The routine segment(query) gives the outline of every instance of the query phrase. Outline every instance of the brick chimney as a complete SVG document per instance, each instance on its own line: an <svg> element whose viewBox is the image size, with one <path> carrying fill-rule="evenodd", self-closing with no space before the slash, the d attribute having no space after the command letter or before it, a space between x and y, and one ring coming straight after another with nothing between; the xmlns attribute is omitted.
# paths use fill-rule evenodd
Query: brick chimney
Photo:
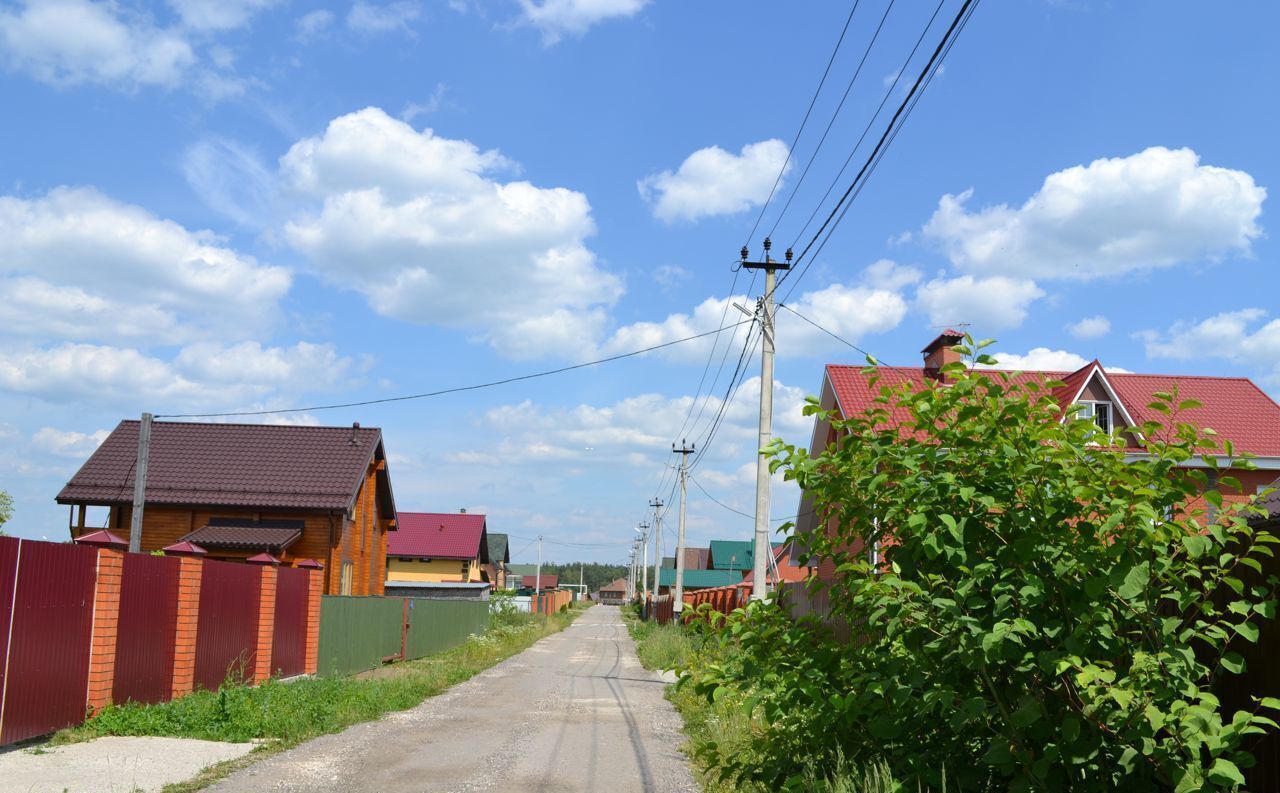
<svg viewBox="0 0 1280 793"><path fill-rule="evenodd" d="M942 366L962 360L960 354L953 350L953 346L959 344L963 339L963 335L954 330L946 329L921 351L925 359L923 364L926 376L939 381L945 381L945 377L940 371Z"/></svg>

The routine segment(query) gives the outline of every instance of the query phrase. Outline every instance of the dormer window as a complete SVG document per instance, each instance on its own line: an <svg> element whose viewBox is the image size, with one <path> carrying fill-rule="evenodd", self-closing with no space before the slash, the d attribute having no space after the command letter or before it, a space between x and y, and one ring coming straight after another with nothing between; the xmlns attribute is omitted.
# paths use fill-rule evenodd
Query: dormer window
<svg viewBox="0 0 1280 793"><path fill-rule="evenodd" d="M1079 409L1076 414L1077 419L1091 419L1103 433L1110 433L1112 429L1112 403L1103 401L1083 401L1078 403Z"/></svg>

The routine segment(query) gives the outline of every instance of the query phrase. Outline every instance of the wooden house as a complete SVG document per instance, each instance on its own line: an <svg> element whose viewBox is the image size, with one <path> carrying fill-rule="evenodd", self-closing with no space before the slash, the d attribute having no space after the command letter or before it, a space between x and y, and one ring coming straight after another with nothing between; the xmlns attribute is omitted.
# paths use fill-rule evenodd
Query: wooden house
<svg viewBox="0 0 1280 793"><path fill-rule="evenodd" d="M140 543L144 553L190 542L205 552L207 559L242 560L265 553L287 566L315 560L324 566L325 594L382 595L388 532L396 531L397 516L380 428L196 423L157 421L152 425ZM57 496L58 503L70 505L72 539L106 527L122 537L129 536L138 445L139 421L121 421ZM105 526L86 526L86 513L89 506L108 507Z"/></svg>

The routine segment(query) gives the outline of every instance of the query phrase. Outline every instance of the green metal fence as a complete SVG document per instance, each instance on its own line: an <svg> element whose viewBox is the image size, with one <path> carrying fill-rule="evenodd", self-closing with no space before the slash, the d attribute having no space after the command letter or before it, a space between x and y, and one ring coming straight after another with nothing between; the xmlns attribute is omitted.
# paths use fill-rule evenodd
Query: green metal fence
<svg viewBox="0 0 1280 793"><path fill-rule="evenodd" d="M342 596L324 596L321 603L318 672L322 675L346 675L377 667L389 656L399 656L401 648L403 606L401 598Z"/></svg>
<svg viewBox="0 0 1280 793"><path fill-rule="evenodd" d="M413 659L440 652L463 643L470 635L483 633L487 629L489 612L488 602L386 597L324 596L321 605L318 671L322 675L347 675L378 667L389 657Z"/></svg>
<svg viewBox="0 0 1280 793"><path fill-rule="evenodd" d="M405 641L405 658L411 659L437 653L464 642L470 634L483 634L488 625L489 603L480 601L459 601L410 598L408 602L408 631Z"/></svg>

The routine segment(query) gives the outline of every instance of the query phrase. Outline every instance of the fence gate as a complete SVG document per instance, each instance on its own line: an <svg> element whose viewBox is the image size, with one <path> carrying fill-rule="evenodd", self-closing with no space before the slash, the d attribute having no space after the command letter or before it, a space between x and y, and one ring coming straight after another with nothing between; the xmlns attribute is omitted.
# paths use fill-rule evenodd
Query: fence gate
<svg viewBox="0 0 1280 793"><path fill-rule="evenodd" d="M287 677L303 674L305 667L308 598L309 592L307 570L280 567L277 571L277 583L273 633L272 653L270 667L272 674Z"/></svg>
<svg viewBox="0 0 1280 793"><path fill-rule="evenodd" d="M9 591L7 609L0 606L0 615L7 610L8 660L0 703L0 745L47 733L82 721L86 706L90 645L98 555L95 548L0 538L0 585ZM16 565L7 561L16 555Z"/></svg>
<svg viewBox="0 0 1280 793"><path fill-rule="evenodd" d="M257 643L257 630L261 585L261 568L253 565L205 560L202 567L194 678L195 686L216 691L228 677L238 680L252 679Z"/></svg>
<svg viewBox="0 0 1280 793"><path fill-rule="evenodd" d="M152 703L168 700L172 692L172 679L177 613L177 599L180 561L176 558L129 553L124 555L122 575L112 700L118 704L130 701Z"/></svg>

